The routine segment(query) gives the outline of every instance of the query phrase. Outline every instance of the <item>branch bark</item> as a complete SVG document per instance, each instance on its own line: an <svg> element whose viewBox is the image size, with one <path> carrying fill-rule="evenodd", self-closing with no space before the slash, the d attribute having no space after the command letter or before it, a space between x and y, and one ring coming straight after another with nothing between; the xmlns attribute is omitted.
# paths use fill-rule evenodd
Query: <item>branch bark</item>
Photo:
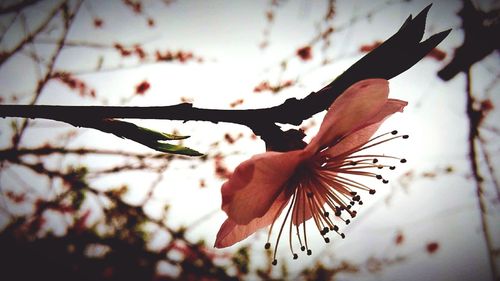
<svg viewBox="0 0 500 281"><path fill-rule="evenodd" d="M94 128L102 130L103 125L99 120L114 118L159 119L190 121L229 122L244 125L250 128L265 141L268 149L278 151L286 151L296 149L306 144L302 141L303 135L294 130L284 132L276 123L299 125L305 120L317 113L327 109L334 100L347 88L358 81L370 78L382 78L388 80L404 72L419 61L445 38L451 30L447 30L436 34L420 43L424 33L426 16L431 6L430 4L414 18L410 15L403 25L396 33L377 48L363 57L342 74L325 87L300 100L294 98L288 99L280 105L268 108L241 110L225 110L197 108L188 103L183 103L169 106L141 107L93 106L23 105L0 105L0 117L45 118L65 122L76 126Z"/></svg>

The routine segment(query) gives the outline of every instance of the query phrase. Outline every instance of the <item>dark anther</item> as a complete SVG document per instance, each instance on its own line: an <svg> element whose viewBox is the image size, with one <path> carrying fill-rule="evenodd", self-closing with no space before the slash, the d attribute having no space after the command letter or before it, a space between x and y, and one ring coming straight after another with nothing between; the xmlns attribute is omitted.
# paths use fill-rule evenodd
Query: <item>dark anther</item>
<svg viewBox="0 0 500 281"><path fill-rule="evenodd" d="M355 196L357 193L358 192L352 191L349 193L353 196Z"/></svg>
<svg viewBox="0 0 500 281"><path fill-rule="evenodd" d="M376 175L376 178L380 180L381 178L382 180L382 176L380 175Z"/></svg>
<svg viewBox="0 0 500 281"><path fill-rule="evenodd" d="M343 233L340 234L342 239L346 238L345 237L345 234Z"/></svg>
<svg viewBox="0 0 500 281"><path fill-rule="evenodd" d="M355 201L359 201L361 199L360 196L361 195L357 195L352 199Z"/></svg>
<svg viewBox="0 0 500 281"><path fill-rule="evenodd" d="M350 210L352 206L350 204L349 206L348 204L347 209Z"/></svg>
<svg viewBox="0 0 500 281"><path fill-rule="evenodd" d="M350 224L350 220L348 219L345 221L346 225Z"/></svg>
<svg viewBox="0 0 500 281"><path fill-rule="evenodd" d="M402 138L404 139L408 139L409 137L409 135L403 135Z"/></svg>
<svg viewBox="0 0 500 281"><path fill-rule="evenodd" d="M351 202L348 204L353 205L356 203L354 201L349 201Z"/></svg>
<svg viewBox="0 0 500 281"><path fill-rule="evenodd" d="M352 160L350 164L353 166L357 165L357 162L353 161Z"/></svg>
<svg viewBox="0 0 500 281"><path fill-rule="evenodd" d="M408 161L405 159L401 159L400 162L402 163L406 163Z"/></svg>
<svg viewBox="0 0 500 281"><path fill-rule="evenodd" d="M395 135L399 132L397 130L393 130L391 133L393 135Z"/></svg>
<svg viewBox="0 0 500 281"><path fill-rule="evenodd" d="M269 249L271 245L269 242L265 244L265 249Z"/></svg>
<svg viewBox="0 0 500 281"><path fill-rule="evenodd" d="M275 259L272 261L272 265L276 266L277 264L277 260Z"/></svg>
<svg viewBox="0 0 500 281"><path fill-rule="evenodd" d="M391 169L389 170L393 170L397 167L393 166L388 167Z"/></svg>
<svg viewBox="0 0 500 281"><path fill-rule="evenodd" d="M354 218L357 214L357 212L356 211L352 211L351 213L351 217ZM360 203L362 203L361 200Z"/></svg>
<svg viewBox="0 0 500 281"><path fill-rule="evenodd" d="M330 241L331 240L327 237L324 238L324 239L326 243L329 243Z"/></svg>
<svg viewBox="0 0 500 281"><path fill-rule="evenodd" d="M378 165L377 167L378 169L382 169L384 167L382 165Z"/></svg>
<svg viewBox="0 0 500 281"><path fill-rule="evenodd" d="M378 161L378 159L374 158L372 162L375 163L379 162Z"/></svg>
<svg viewBox="0 0 500 281"><path fill-rule="evenodd" d="M294 252L293 257L294 260L298 259L298 255L295 253Z"/></svg>
<svg viewBox="0 0 500 281"><path fill-rule="evenodd" d="M301 246L301 251L305 251L305 246Z"/></svg>
<svg viewBox="0 0 500 281"><path fill-rule="evenodd" d="M360 200L358 203L359 205L363 205L363 201Z"/></svg>
<svg viewBox="0 0 500 281"><path fill-rule="evenodd" d="M339 229L340 228L336 225L334 225L333 228L334 231L338 231Z"/></svg>
<svg viewBox="0 0 500 281"><path fill-rule="evenodd" d="M372 189L370 189L369 192L369 194L373 194L371 195L375 194L376 190Z"/></svg>
<svg viewBox="0 0 500 281"><path fill-rule="evenodd" d="M341 211L340 210L336 210L335 215L337 216L341 216Z"/></svg>
<svg viewBox="0 0 500 281"><path fill-rule="evenodd" d="M327 217L329 217L329 212L324 212L324 216Z"/></svg>
<svg viewBox="0 0 500 281"><path fill-rule="evenodd" d="M382 182L385 184L387 184L389 181L386 179L385 178Z"/></svg>
<svg viewBox="0 0 500 281"><path fill-rule="evenodd" d="M307 255L311 255L312 253L312 252L309 248L307 251Z"/></svg>
<svg viewBox="0 0 500 281"><path fill-rule="evenodd" d="M310 199L313 195L313 193L311 192L307 192L307 195Z"/></svg>
<svg viewBox="0 0 500 281"><path fill-rule="evenodd" d="M324 233L325 231L325 234L329 232L329 228L328 227L324 227L323 230Z"/></svg>

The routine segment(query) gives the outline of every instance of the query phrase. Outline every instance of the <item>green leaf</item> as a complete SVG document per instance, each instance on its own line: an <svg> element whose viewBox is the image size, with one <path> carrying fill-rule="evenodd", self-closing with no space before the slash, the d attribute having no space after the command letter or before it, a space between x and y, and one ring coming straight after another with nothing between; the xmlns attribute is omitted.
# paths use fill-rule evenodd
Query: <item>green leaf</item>
<svg viewBox="0 0 500 281"><path fill-rule="evenodd" d="M143 127L138 126L132 123L113 119L105 119L101 120L97 120L91 121L94 128L110 133L114 134L119 137L129 139L161 152L191 156L202 156L203 154L197 151L184 146L171 144L164 142L170 140L180 140L188 138L190 136L180 136L157 131Z"/></svg>
<svg viewBox="0 0 500 281"><path fill-rule="evenodd" d="M164 152L183 155L192 156L201 156L205 155L195 150L179 145L175 145L167 143L161 142L156 142L156 145L155 143L153 148L153 146L148 146L156 150Z"/></svg>
<svg viewBox="0 0 500 281"><path fill-rule="evenodd" d="M180 140L189 138L191 136L182 136L170 134L153 130L147 128L134 125L135 126L136 126L138 130L142 132L146 135L148 135L152 138L154 138L158 140Z"/></svg>

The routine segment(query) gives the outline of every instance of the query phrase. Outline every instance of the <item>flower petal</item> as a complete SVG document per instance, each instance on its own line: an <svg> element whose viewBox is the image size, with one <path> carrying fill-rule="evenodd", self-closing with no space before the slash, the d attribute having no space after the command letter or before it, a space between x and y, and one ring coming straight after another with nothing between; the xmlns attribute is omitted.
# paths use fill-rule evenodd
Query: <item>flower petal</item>
<svg viewBox="0 0 500 281"><path fill-rule="evenodd" d="M408 102L400 100L394 99L388 99L387 103L381 108L379 112L369 119L362 127L355 131L351 133L344 138L338 143L324 151L319 154L322 156L327 155L332 158L348 151L365 143L370 139L380 126L384 122L386 118L397 112L402 112L407 103Z"/></svg>
<svg viewBox="0 0 500 281"><path fill-rule="evenodd" d="M217 235L215 243L215 248L221 248L228 247L244 239L254 233L258 230L271 224L279 215L287 204L290 198L290 197L286 195L284 190L276 199L265 215L259 218L255 218L247 224L239 225L229 218L223 223Z"/></svg>
<svg viewBox="0 0 500 281"><path fill-rule="evenodd" d="M357 129L362 126L376 114L380 111L383 105L386 104L389 91L388 81L384 79L367 79L356 83L350 87L345 91L333 102L324 118L318 133L313 139L306 149L315 152L327 146L330 146L340 138L352 131Z"/></svg>
<svg viewBox="0 0 500 281"><path fill-rule="evenodd" d="M239 165L234 172L228 181L223 184L222 189L222 208L227 214L229 218L237 224L249 224L253 219L261 217L267 212L277 197L283 190L286 183L297 167L308 156L302 149L285 153L277 152L268 152L257 155Z"/></svg>

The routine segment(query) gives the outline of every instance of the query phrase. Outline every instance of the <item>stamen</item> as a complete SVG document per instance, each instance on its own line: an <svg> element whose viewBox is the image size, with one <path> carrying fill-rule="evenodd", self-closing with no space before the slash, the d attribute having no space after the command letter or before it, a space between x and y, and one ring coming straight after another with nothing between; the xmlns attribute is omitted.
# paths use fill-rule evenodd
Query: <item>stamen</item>
<svg viewBox="0 0 500 281"><path fill-rule="evenodd" d="M375 194L376 190L348 177L353 176L361 176L378 179L385 184L390 182L380 174L376 173L377 169L386 169L395 170L396 166L390 164L389 160L407 163L407 159L390 156L367 153L361 154L359 152L397 138L408 139L409 135L398 135L398 131L394 130L375 137L347 151L333 157L329 156L329 152L323 151L309 162L303 175L300 169L300 176L294 177L294 182L288 182L290 188L294 188L291 202L279 231L274 248L272 264L277 266L277 248L283 232L285 223L289 223L289 246L293 259L298 259L298 254L293 250L292 232L295 224L295 233L299 241L300 251L305 251L307 255L312 255L312 251L308 246L306 221L312 218L320 234L326 243L330 242L331 238L326 236L330 231L334 231L344 239L346 234L339 232L339 226L333 223L333 214L349 226L351 221L345 213L346 211L353 219L358 214L354 209L356 205L364 205L359 190L363 190L370 194ZM268 239L264 249L271 249L269 241L272 230L277 217L276 216L269 230ZM302 229L299 224L303 224ZM309 218L306 219L306 213ZM285 205L280 208L284 209Z"/></svg>
<svg viewBox="0 0 500 281"><path fill-rule="evenodd" d="M277 252L277 248L279 243L284 226L285 225L291 210L294 205L294 204L296 193L294 193L292 198L292 202L289 207L286 214L283 222L280 228L276 242L274 249L273 260L273 265L277 265L274 262L275 260L277 264L276 256ZM293 250L292 251L293 253Z"/></svg>

